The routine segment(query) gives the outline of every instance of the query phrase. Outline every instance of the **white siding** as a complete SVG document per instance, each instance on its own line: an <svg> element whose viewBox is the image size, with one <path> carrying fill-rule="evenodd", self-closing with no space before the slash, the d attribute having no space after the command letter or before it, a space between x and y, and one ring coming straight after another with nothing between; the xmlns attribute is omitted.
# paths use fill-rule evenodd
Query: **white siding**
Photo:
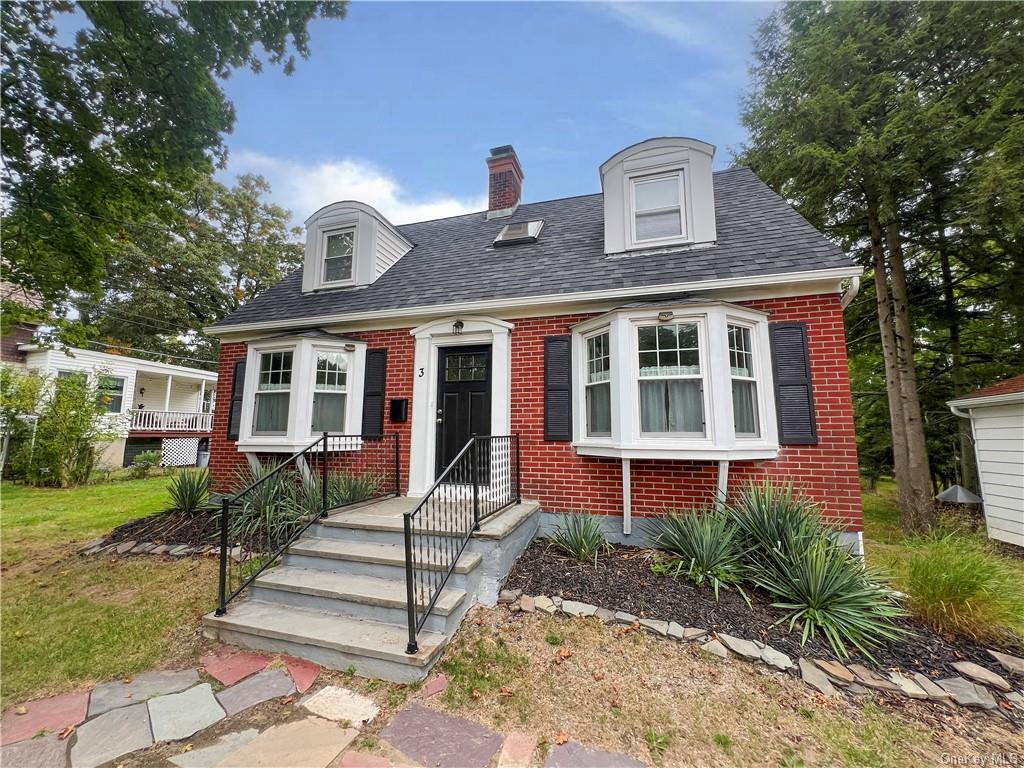
<svg viewBox="0 0 1024 768"><path fill-rule="evenodd" d="M408 252L409 246L403 241L388 227L378 226L377 231L375 272L375 279L378 278Z"/></svg>
<svg viewBox="0 0 1024 768"><path fill-rule="evenodd" d="M1024 403L970 407L988 531L991 537L1024 547Z"/></svg>

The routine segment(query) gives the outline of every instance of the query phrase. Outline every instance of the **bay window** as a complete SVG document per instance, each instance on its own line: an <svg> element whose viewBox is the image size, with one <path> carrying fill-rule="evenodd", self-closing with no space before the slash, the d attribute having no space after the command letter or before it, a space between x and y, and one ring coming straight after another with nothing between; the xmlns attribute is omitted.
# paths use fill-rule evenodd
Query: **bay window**
<svg viewBox="0 0 1024 768"><path fill-rule="evenodd" d="M703 386L701 371L697 323L668 323L655 326L651 325L640 326L637 331L639 363L639 398L641 431L645 433L669 433L704 435Z"/></svg>
<svg viewBox="0 0 1024 768"><path fill-rule="evenodd" d="M293 351L275 351L260 353L257 386L255 397L255 412L253 424L253 434L264 435L283 435L287 433L288 425L292 372Z"/></svg>
<svg viewBox="0 0 1024 768"><path fill-rule="evenodd" d="M578 454L628 458L679 458L700 460L773 458L778 452L778 427L776 423L767 315L758 310L716 300L692 300L683 303L625 307L585 320L573 328L573 352L576 362L573 396L573 443Z"/></svg>
<svg viewBox="0 0 1024 768"><path fill-rule="evenodd" d="M587 376L585 385L586 395L586 427L588 436L605 436L611 434L610 347L608 332L604 332L587 338Z"/></svg>
<svg viewBox="0 0 1024 768"><path fill-rule="evenodd" d="M342 352L317 351L313 399L312 432L344 432L345 420L345 404L347 389L347 355Z"/></svg>
<svg viewBox="0 0 1024 768"><path fill-rule="evenodd" d="M752 333L750 328L731 324L728 326L729 358L734 424L736 436L741 437L759 437L759 431L757 401L757 387L753 349Z"/></svg>

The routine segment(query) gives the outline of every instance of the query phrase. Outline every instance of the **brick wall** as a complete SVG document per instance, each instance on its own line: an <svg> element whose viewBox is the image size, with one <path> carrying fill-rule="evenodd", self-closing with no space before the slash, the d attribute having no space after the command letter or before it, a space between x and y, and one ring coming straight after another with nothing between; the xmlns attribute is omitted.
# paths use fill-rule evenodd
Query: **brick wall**
<svg viewBox="0 0 1024 768"><path fill-rule="evenodd" d="M747 302L749 306L768 312L770 321L804 320L807 325L819 443L814 446L783 446L777 459L761 461L731 461L728 482L731 494L748 481L766 478L793 482L821 504L825 514L855 531L862 529L857 462L842 313L837 294ZM512 431L520 434L523 489L525 497L539 500L547 511L581 511L619 516L622 508L621 469L620 460L578 456L568 442L550 442L543 440L543 337L569 333L571 326L590 315L516 319L512 333ZM634 515L651 515L707 500L714 494L717 478L716 461L632 460L632 507ZM244 344L224 344L221 353L211 466L218 482L228 476L243 459L225 438L234 360L244 353ZM412 400L414 340L406 329L347 334L388 350L387 397ZM405 424L391 424L385 412L385 432L399 431L402 448L402 488L407 488L411 417Z"/></svg>
<svg viewBox="0 0 1024 768"><path fill-rule="evenodd" d="M34 335L33 329L15 325L10 328L8 332L0 335L0 362L23 364L27 354L18 349L19 345L30 343Z"/></svg>

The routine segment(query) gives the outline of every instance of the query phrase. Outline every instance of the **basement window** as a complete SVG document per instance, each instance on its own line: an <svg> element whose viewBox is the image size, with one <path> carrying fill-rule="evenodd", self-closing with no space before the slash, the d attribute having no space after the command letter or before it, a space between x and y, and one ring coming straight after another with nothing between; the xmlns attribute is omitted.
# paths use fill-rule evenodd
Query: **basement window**
<svg viewBox="0 0 1024 768"><path fill-rule="evenodd" d="M494 241L494 246L503 246L537 242L544 223L542 219L524 222L506 224Z"/></svg>

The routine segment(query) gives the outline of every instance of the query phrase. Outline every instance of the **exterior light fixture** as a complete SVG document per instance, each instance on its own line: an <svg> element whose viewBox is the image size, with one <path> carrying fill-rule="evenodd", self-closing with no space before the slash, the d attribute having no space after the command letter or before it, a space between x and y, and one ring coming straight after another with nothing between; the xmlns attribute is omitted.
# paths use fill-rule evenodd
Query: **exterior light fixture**
<svg viewBox="0 0 1024 768"><path fill-rule="evenodd" d="M462 335L464 327L464 322L461 320L457 320L452 324L453 335Z"/></svg>
<svg viewBox="0 0 1024 768"><path fill-rule="evenodd" d="M659 322L668 322L674 319L674 313L671 311L663 311L659 313L657 318Z"/></svg>
<svg viewBox="0 0 1024 768"><path fill-rule="evenodd" d="M344 349L345 351L350 352L355 351L356 347L356 345L349 343L350 344L345 344Z"/></svg>
<svg viewBox="0 0 1024 768"><path fill-rule="evenodd" d="M139 392L140 396L144 396L145 394L145 387L140 387Z"/></svg>

